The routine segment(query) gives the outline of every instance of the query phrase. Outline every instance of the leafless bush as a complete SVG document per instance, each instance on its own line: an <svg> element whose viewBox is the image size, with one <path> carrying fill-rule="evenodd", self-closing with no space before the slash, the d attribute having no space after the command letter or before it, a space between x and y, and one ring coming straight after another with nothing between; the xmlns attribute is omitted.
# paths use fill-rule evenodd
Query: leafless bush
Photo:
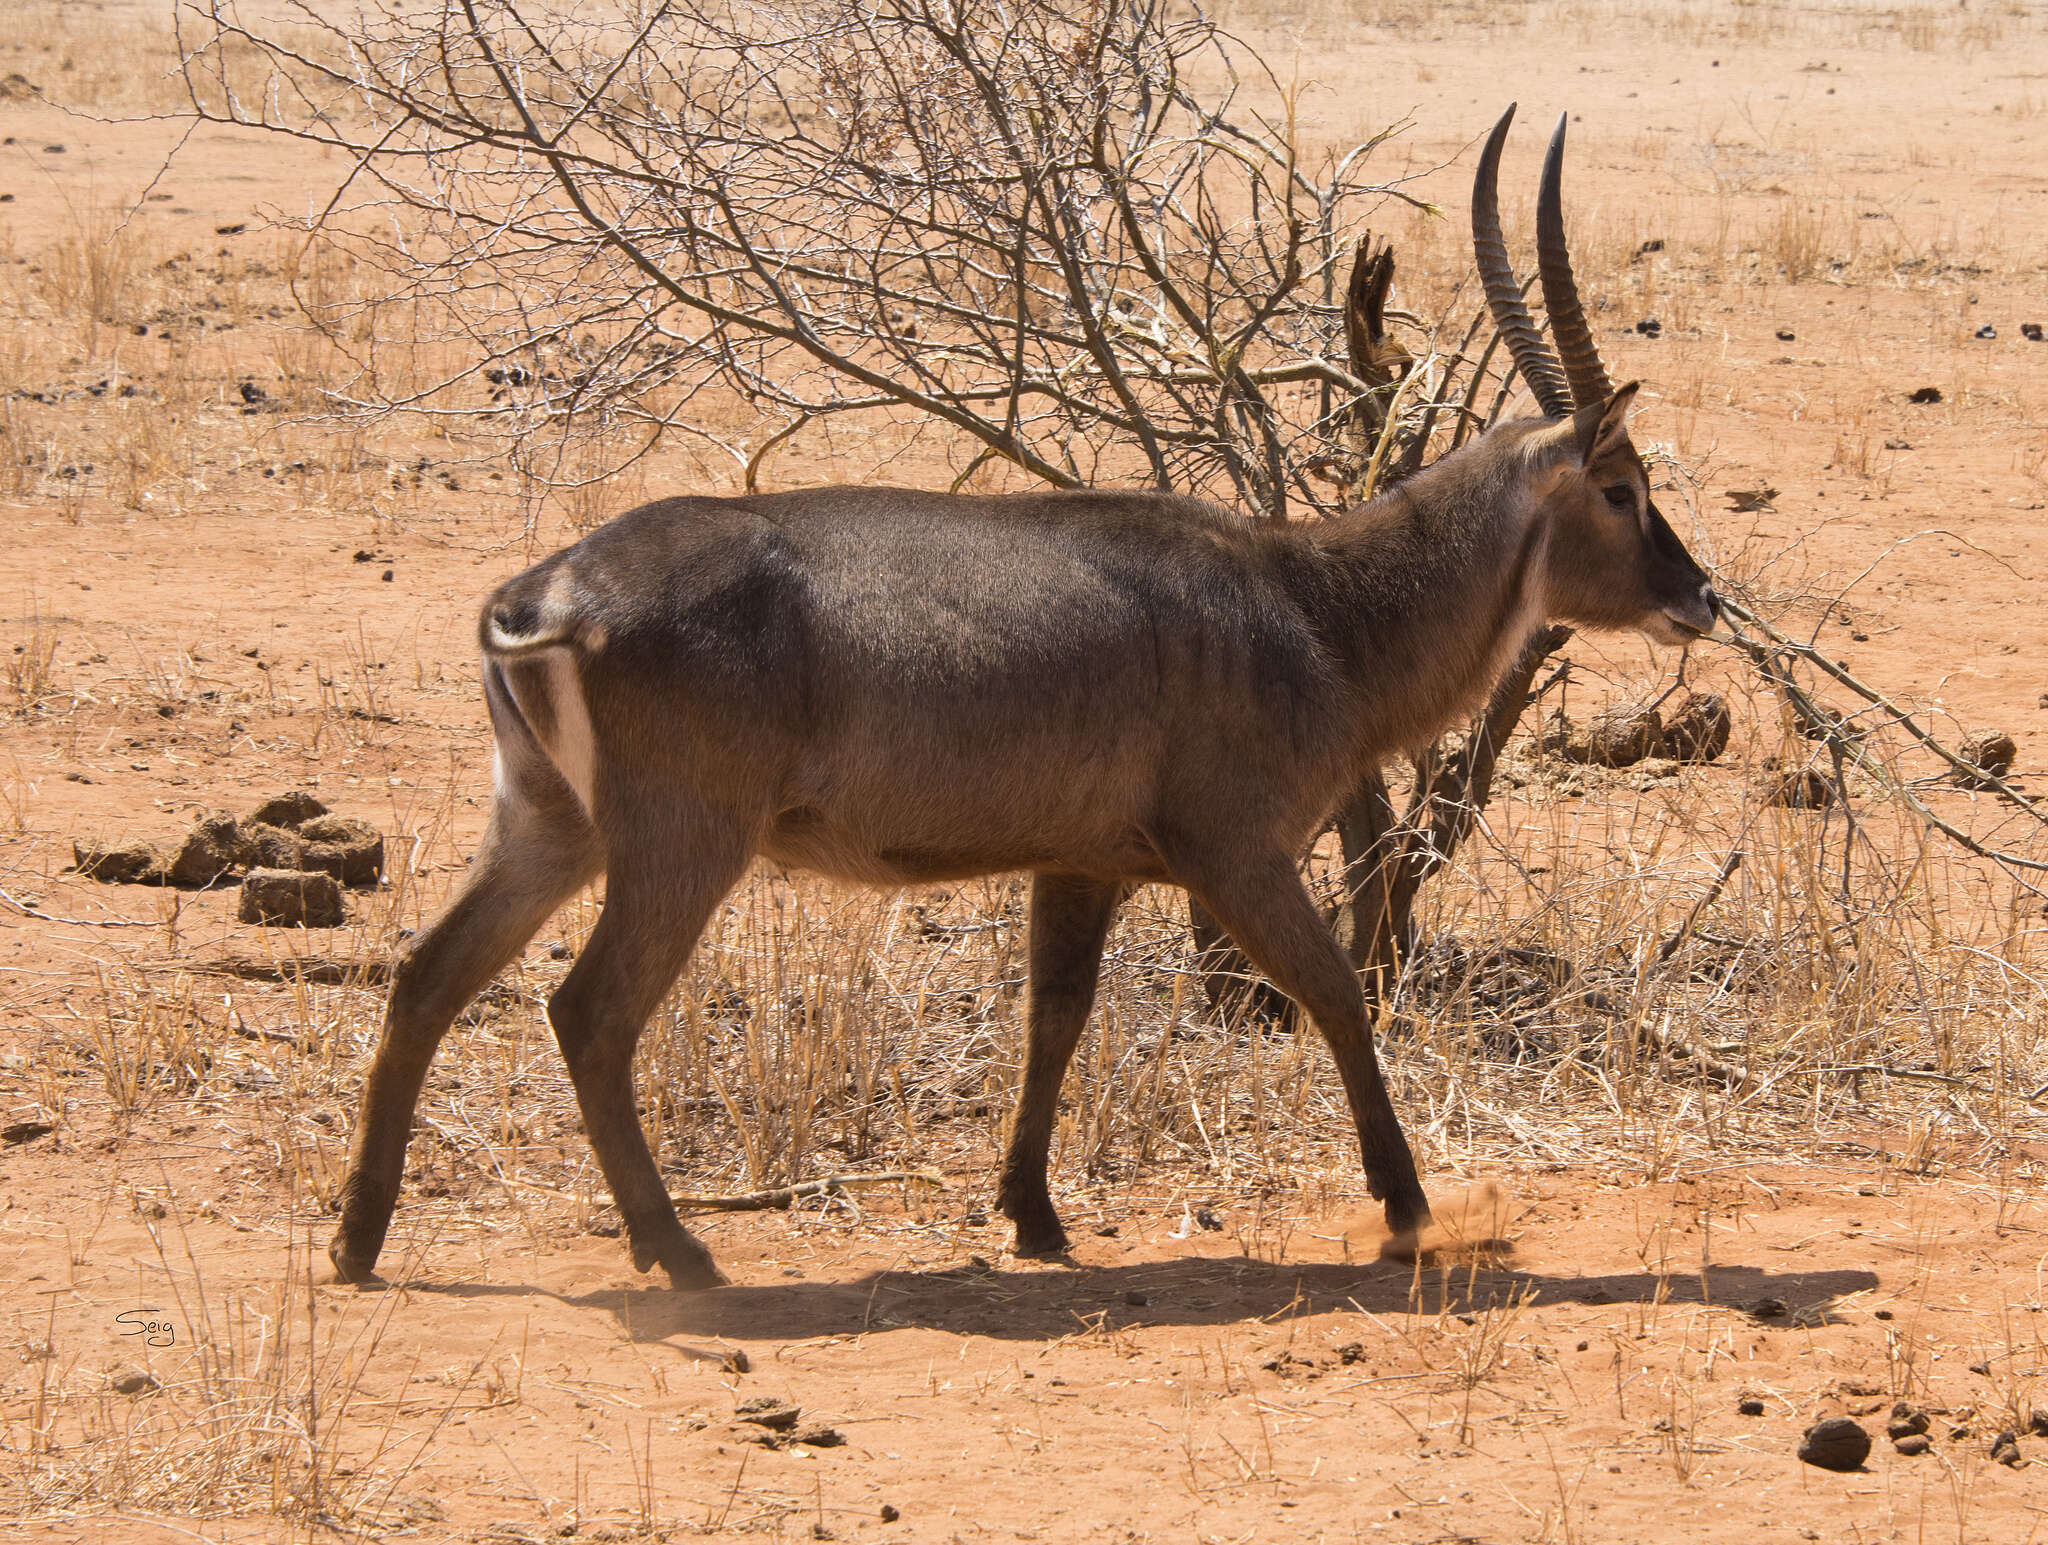
<svg viewBox="0 0 2048 1545"><path fill-rule="evenodd" d="M361 171L316 223L349 233L379 260L393 295L442 320L447 364L417 380L389 378L365 349L352 401L492 417L517 436L545 423L641 426L633 452L670 433L712 438L753 472L777 443L833 415L912 408L959 434L970 451L961 475L998 460L1057 486L1136 480L1229 498L1269 518L1339 497L1317 474L1346 451L1347 408L1367 387L1342 366L1341 269L1356 220L1398 189L1367 178L1376 139L1307 165L1286 122L1252 104L1288 96L1258 56L1200 17L1156 0L1050 4L721 5L702 0L547 14L508 0L452 7L384 6L325 51L260 31L226 3L203 6L185 41L187 79L202 114L346 147ZM726 440L708 428L704 394L716 384L766 415L764 432Z"/></svg>

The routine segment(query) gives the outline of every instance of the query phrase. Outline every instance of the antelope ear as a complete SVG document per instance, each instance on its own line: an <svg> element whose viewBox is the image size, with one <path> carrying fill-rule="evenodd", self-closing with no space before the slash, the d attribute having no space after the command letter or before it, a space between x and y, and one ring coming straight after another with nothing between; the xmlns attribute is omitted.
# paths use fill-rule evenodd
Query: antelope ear
<svg viewBox="0 0 2048 1545"><path fill-rule="evenodd" d="M1639 382L1629 382L1618 389L1603 402L1591 404L1577 410L1572 420L1581 466L1588 466L1599 456L1614 447L1626 433L1626 416L1639 387Z"/></svg>

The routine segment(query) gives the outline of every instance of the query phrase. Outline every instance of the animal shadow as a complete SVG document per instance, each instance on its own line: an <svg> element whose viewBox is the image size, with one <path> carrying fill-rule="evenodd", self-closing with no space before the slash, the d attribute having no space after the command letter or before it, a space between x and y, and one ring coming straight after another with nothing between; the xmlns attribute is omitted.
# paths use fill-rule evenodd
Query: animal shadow
<svg viewBox="0 0 2048 1545"><path fill-rule="evenodd" d="M1878 1286L1875 1272L1844 1269L1782 1274L1744 1265L1715 1265L1703 1272L1561 1275L1457 1262L1415 1266L1397 1262L1276 1264L1240 1256L1187 1258L1116 1265L1078 1265L1067 1271L1005 1269L976 1262L943 1270L883 1270L845 1281L803 1280L737 1284L705 1292L683 1293L652 1286L554 1296L571 1305L605 1310L634 1341L706 1337L753 1341L923 1328L1001 1340L1045 1340L1084 1331L1156 1326L1218 1326L1294 1312L1472 1312L1525 1299L1534 1305L1664 1303L1719 1305L1789 1324L1828 1323L1842 1298ZM459 1297L548 1293L532 1285L449 1285L425 1289Z"/></svg>

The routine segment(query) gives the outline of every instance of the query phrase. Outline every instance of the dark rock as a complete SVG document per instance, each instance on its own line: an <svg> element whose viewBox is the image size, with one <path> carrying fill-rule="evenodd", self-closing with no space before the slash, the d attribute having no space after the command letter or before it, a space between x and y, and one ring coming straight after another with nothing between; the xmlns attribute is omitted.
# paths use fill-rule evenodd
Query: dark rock
<svg viewBox="0 0 2048 1545"><path fill-rule="evenodd" d="M2022 1463L2022 1455L2017 1443L2017 1436L2015 1432L2008 1430L1999 1433L1992 1441L1989 1451L1989 1457L1995 1462L2009 1466L2017 1466Z"/></svg>
<svg viewBox="0 0 2048 1545"><path fill-rule="evenodd" d="M167 883L167 865L162 854L154 845L139 842L115 845L82 844L74 842L74 869L82 876L106 882L161 885Z"/></svg>
<svg viewBox="0 0 2048 1545"><path fill-rule="evenodd" d="M1986 324L1979 327L1974 333L1974 337L1981 340L1994 340L1998 336L1995 326L1991 324Z"/></svg>
<svg viewBox="0 0 2048 1545"><path fill-rule="evenodd" d="M322 873L257 868L245 877L237 913L242 922L278 926L333 927L343 924L346 914L340 888L332 876Z"/></svg>
<svg viewBox="0 0 2048 1545"><path fill-rule="evenodd" d="M1737 1414L1748 1417L1758 1417L1765 1414L1765 1404L1761 1399L1754 1397L1746 1397L1739 1401L1737 1407Z"/></svg>
<svg viewBox="0 0 2048 1545"><path fill-rule="evenodd" d="M2021 323L2021 333L2026 340L2036 342L2044 342L2044 331L2043 324L2036 322Z"/></svg>
<svg viewBox="0 0 2048 1545"><path fill-rule="evenodd" d="M181 887L204 888L238 871L242 866L241 858L243 839L239 824L234 817L223 812L208 812L196 821L168 866L167 875L170 883Z"/></svg>
<svg viewBox="0 0 2048 1545"><path fill-rule="evenodd" d="M801 1429L790 1439L791 1443L812 1447L825 1448L843 1446L847 1440L837 1429L823 1425L816 1425Z"/></svg>
<svg viewBox="0 0 2048 1545"><path fill-rule="evenodd" d="M1732 715L1724 698L1714 693L1690 693L1677 703L1663 726L1660 750L1663 755L1682 763L1714 762L1725 750L1732 734Z"/></svg>
<svg viewBox="0 0 2048 1545"><path fill-rule="evenodd" d="M2002 779L2011 771L2017 756L2017 748L2012 736L1996 730L1978 730L1967 737L1958 748L1958 756L1982 771L1982 776L1956 769L1952 771L1952 778L1959 786L1972 789L1990 787L1989 779Z"/></svg>
<svg viewBox="0 0 2048 1545"><path fill-rule="evenodd" d="M308 820L328 813L328 807L311 791L304 789L292 789L267 801L249 816L250 822L285 828L295 828Z"/></svg>
<svg viewBox="0 0 2048 1545"><path fill-rule="evenodd" d="M298 829L298 835L307 842L304 867L333 875L341 884L354 889L374 888L382 876L385 846L381 834L364 822L341 816L323 815L307 820Z"/></svg>
<svg viewBox="0 0 2048 1545"><path fill-rule="evenodd" d="M2030 1436L2048 1436L2048 1410L2035 1406L2030 1412L2027 1431Z"/></svg>
<svg viewBox="0 0 2048 1545"><path fill-rule="evenodd" d="M1944 400L1941 389L1934 386L1924 386L1913 391L1908 399L1914 404L1930 404L1939 403Z"/></svg>
<svg viewBox="0 0 2048 1545"><path fill-rule="evenodd" d="M1871 1437L1854 1419L1835 1416L1818 1422L1807 1428L1796 1455L1804 1463L1832 1471L1845 1472L1858 1470L1867 1458L1872 1445Z"/></svg>
<svg viewBox="0 0 2048 1545"><path fill-rule="evenodd" d="M114 1393L136 1397L159 1389L159 1382L154 1375L139 1367L129 1367L115 1371L110 1378L110 1385Z"/></svg>
<svg viewBox="0 0 2048 1545"><path fill-rule="evenodd" d="M1150 1302L1149 1296L1145 1293L1133 1290L1126 1293L1125 1302L1127 1306L1136 1307L1147 1307Z"/></svg>
<svg viewBox="0 0 2048 1545"><path fill-rule="evenodd" d="M1796 335L1794 330L1787 328L1776 329L1776 338L1780 341L1795 341Z"/></svg>
<svg viewBox="0 0 2048 1545"><path fill-rule="evenodd" d="M1895 1451L1903 1456L1914 1457L1925 1454L1931 1450L1932 1444L1930 1439L1922 1434L1907 1434L1893 1440Z"/></svg>
<svg viewBox="0 0 2048 1545"><path fill-rule="evenodd" d="M900 1512L894 1505L883 1503L879 1511L880 1520L885 1523L890 1523L899 1520L901 1516Z"/></svg>
<svg viewBox="0 0 2048 1545"><path fill-rule="evenodd" d="M736 1406L735 1413L739 1420L774 1431L785 1432L794 1428L801 1414L799 1406L772 1396L763 1395L749 1398Z"/></svg>

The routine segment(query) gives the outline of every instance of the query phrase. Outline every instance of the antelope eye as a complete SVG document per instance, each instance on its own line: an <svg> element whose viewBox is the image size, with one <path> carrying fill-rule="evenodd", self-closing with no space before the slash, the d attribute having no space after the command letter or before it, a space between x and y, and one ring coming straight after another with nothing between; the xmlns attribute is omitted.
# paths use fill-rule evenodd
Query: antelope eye
<svg viewBox="0 0 2048 1545"><path fill-rule="evenodd" d="M1607 487L1602 492L1607 503L1615 509L1633 512L1635 505L1635 491L1631 484L1619 484Z"/></svg>

